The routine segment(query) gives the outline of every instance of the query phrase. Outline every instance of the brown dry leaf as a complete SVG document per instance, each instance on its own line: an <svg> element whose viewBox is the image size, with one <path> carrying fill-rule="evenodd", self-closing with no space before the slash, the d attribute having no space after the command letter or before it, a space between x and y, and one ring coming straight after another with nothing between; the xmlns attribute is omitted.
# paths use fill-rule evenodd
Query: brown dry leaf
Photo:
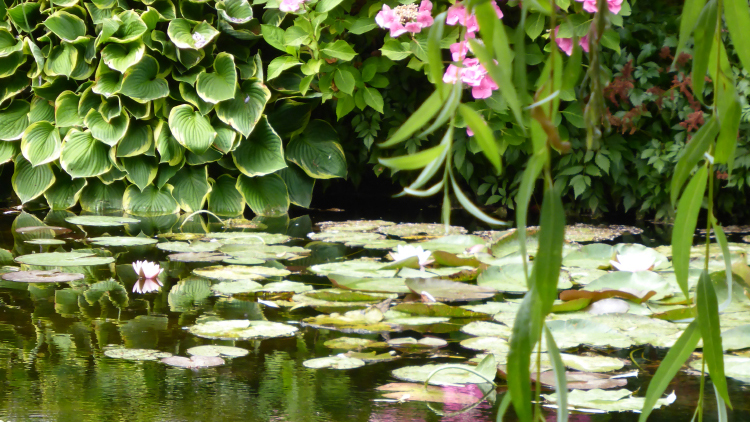
<svg viewBox="0 0 750 422"><path fill-rule="evenodd" d="M655 290L647 291L603 289L598 291L574 290L565 290L560 293L560 300L567 301L584 298L590 298L592 303L597 301L614 297L617 297L629 300L641 304L658 293Z"/></svg>

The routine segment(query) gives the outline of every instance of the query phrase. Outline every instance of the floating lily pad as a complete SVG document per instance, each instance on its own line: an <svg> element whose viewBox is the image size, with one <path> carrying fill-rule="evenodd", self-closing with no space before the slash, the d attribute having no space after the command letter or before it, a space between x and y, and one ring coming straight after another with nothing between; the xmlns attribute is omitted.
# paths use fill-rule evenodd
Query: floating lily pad
<svg viewBox="0 0 750 422"><path fill-rule="evenodd" d="M745 325L741 325L725 331L721 334L723 347L725 351L734 350L738 350L750 348L750 323ZM4 274L2 278L6 278Z"/></svg>
<svg viewBox="0 0 750 422"><path fill-rule="evenodd" d="M370 293L356 292L348 290L334 289L321 289L307 292L296 295L292 298L293 301L314 307L319 310L331 312L341 311L351 309L361 309L386 299L398 297L394 294L380 293Z"/></svg>
<svg viewBox="0 0 750 422"><path fill-rule="evenodd" d="M332 243L337 242L345 243L349 242L361 245L369 243L374 241L385 240L385 236L381 234L372 232L349 232L327 231L307 234L309 238L316 241L320 241Z"/></svg>
<svg viewBox="0 0 750 422"><path fill-rule="evenodd" d="M486 243L485 239L475 235L452 235L448 236L445 236L419 243L417 244L425 250L436 251L442 251L457 254L465 253L470 248L480 245L485 245Z"/></svg>
<svg viewBox="0 0 750 422"><path fill-rule="evenodd" d="M415 293L420 294L425 291L436 300L441 302L464 301L471 301L484 299L492 297L498 292L495 289L487 287L461 283L443 279L431 278L425 278L417 279L411 278L406 280L406 286Z"/></svg>
<svg viewBox="0 0 750 422"><path fill-rule="evenodd" d="M375 351L369 352L363 352L349 351L344 355L351 358L359 359L367 363L380 363L384 362L393 361L401 358L401 356L397 355L395 351L384 353L379 354Z"/></svg>
<svg viewBox="0 0 750 422"><path fill-rule="evenodd" d="M294 335L298 330L297 328L286 324L264 321L236 320L225 320L223 321L211 321L198 324L189 327L189 332L199 337L212 339L235 340L263 339L281 337L288 337Z"/></svg>
<svg viewBox="0 0 750 422"><path fill-rule="evenodd" d="M522 264L509 264L502 267L491 266L481 274L477 279L477 285L482 287L495 289L499 291L511 293L524 293L528 290L526 278L524 275ZM558 282L558 289L569 289L572 285L568 272L561 271ZM532 266L528 266L529 275L531 274Z"/></svg>
<svg viewBox="0 0 750 422"><path fill-rule="evenodd" d="M113 257L99 256L93 253L79 252L52 252L50 253L39 253L20 256L15 259L18 263L29 265L59 267L86 266L93 266L110 264L115 261Z"/></svg>
<svg viewBox="0 0 750 422"><path fill-rule="evenodd" d="M572 242L600 242L614 239L626 233L633 235L639 235L644 231L638 227L616 225L606 226L595 226L579 223L578 224L566 226L565 233L565 240Z"/></svg>
<svg viewBox="0 0 750 422"><path fill-rule="evenodd" d="M570 267L565 267L564 269L570 276L573 283L577 285L586 285L595 280L607 274L608 272L603 270L595 269L584 268Z"/></svg>
<svg viewBox="0 0 750 422"><path fill-rule="evenodd" d="M287 235L275 233L255 232L222 232L220 233L210 233L204 236L208 239L219 239L224 245L235 244L264 244L268 245L285 243L292 239Z"/></svg>
<svg viewBox="0 0 750 422"><path fill-rule="evenodd" d="M345 289L368 292L393 293L410 293L411 291L406 285L406 279L397 277L393 278L385 278L355 277L338 274L327 274L333 285L338 288Z"/></svg>
<svg viewBox="0 0 750 422"><path fill-rule="evenodd" d="M372 231L378 228L396 224L392 222L380 220L350 220L346 221L335 222L331 221L318 223L317 226L320 227L321 231L332 231L351 232L362 231L360 232Z"/></svg>
<svg viewBox="0 0 750 422"><path fill-rule="evenodd" d="M432 352L439 348L445 347L448 342L440 338L432 337L425 337L419 340L411 337L405 337L403 338L396 338L388 340L387 344L397 350L410 354Z"/></svg>
<svg viewBox="0 0 750 422"><path fill-rule="evenodd" d="M48 239L42 238L40 239L35 239L27 240L24 242L28 244L41 245L62 245L66 243L66 241L59 239Z"/></svg>
<svg viewBox="0 0 750 422"><path fill-rule="evenodd" d="M113 349L109 349L104 352L105 356L112 358L138 361L149 360L154 361L159 359L171 357L171 353L150 349L137 349L115 348Z"/></svg>
<svg viewBox="0 0 750 422"><path fill-rule="evenodd" d="M563 263L566 267L577 267L595 269L606 269L610 267L610 261L615 255L613 246L599 243L595 243L579 247L581 248L571 252L564 256Z"/></svg>
<svg viewBox="0 0 750 422"><path fill-rule="evenodd" d="M91 243L98 246L117 247L144 246L155 244L159 241L156 239L145 237L110 236L106 237L97 237L89 239Z"/></svg>
<svg viewBox="0 0 750 422"><path fill-rule="evenodd" d="M132 218L111 216L87 215L85 216L79 216L69 217L65 219L68 223L85 226L94 226L105 227L122 226L128 224L140 223L140 220Z"/></svg>
<svg viewBox="0 0 750 422"><path fill-rule="evenodd" d="M461 332L475 336L492 336L501 338L506 340L510 338L512 330L511 328L505 325L486 321L474 321L461 328Z"/></svg>
<svg viewBox="0 0 750 422"><path fill-rule="evenodd" d="M239 357L246 356L249 352L245 349L237 347L217 345L205 345L193 347L187 350L187 353L193 356L212 357L220 356L227 357Z"/></svg>
<svg viewBox="0 0 750 422"><path fill-rule="evenodd" d="M298 246L276 245L254 244L250 245L246 244L229 244L221 247L218 251L231 255L236 258L243 258L254 257L264 259L292 259L310 254L312 250Z"/></svg>
<svg viewBox="0 0 750 422"><path fill-rule="evenodd" d="M405 245L408 243L406 241L393 239L376 239L364 243L357 241L351 241L345 242L345 245L350 247L359 246L363 247L365 249L390 250L400 245Z"/></svg>
<svg viewBox="0 0 750 422"><path fill-rule="evenodd" d="M610 372L619 370L624 367L625 363L622 359L620 359L604 356L585 356L561 353L561 357L564 365L569 368L581 371L592 372Z"/></svg>
<svg viewBox="0 0 750 422"><path fill-rule="evenodd" d="M460 341L461 346L473 350L478 350L490 352L496 354L504 354L508 353L510 347L508 341L498 337L474 337Z"/></svg>
<svg viewBox="0 0 750 422"><path fill-rule="evenodd" d="M19 271L6 273L2 275L2 279L10 281L29 283L49 283L70 282L80 280L84 278L84 275L79 273L71 273L55 271L32 270L30 271Z"/></svg>
<svg viewBox="0 0 750 422"><path fill-rule="evenodd" d="M500 258L513 254L518 253L520 249L517 230L516 228L493 234L492 237L492 242L490 249L493 256ZM526 244L527 254L534 256L539 248L538 237L539 227L527 227L526 236Z"/></svg>
<svg viewBox="0 0 750 422"><path fill-rule="evenodd" d="M209 279L222 281L227 280L257 280L272 277L283 277L292 273L285 269L281 269L263 266L227 265L229 266L214 266L201 268L193 270L195 274Z"/></svg>
<svg viewBox="0 0 750 422"><path fill-rule="evenodd" d="M655 291L656 295L652 296L650 300L659 300L673 294L673 287L662 277L657 273L649 271L632 272L616 271L607 274L591 282L584 287L584 290L591 291L597 291L607 289L618 290L632 293L639 297L639 292Z"/></svg>
<svg viewBox="0 0 750 422"><path fill-rule="evenodd" d="M243 279L245 280L229 281L218 283L211 286L211 290L219 294L229 296L240 293L250 292L263 287L261 284L248 279Z"/></svg>
<svg viewBox="0 0 750 422"><path fill-rule="evenodd" d="M226 259L222 260L222 263L232 265L259 265L265 263L264 259L253 257L247 257L241 256L239 257L230 257Z"/></svg>
<svg viewBox="0 0 750 422"><path fill-rule="evenodd" d="M191 241L204 239L205 235L201 233L185 233L180 232L176 233L161 233L157 235L157 238L164 239L169 239L175 241Z"/></svg>
<svg viewBox="0 0 750 422"><path fill-rule="evenodd" d="M424 383L427 379L435 370L449 366L452 368L442 370L429 379L429 385L479 384L488 382L483 378L459 368L464 368L472 371L476 371L478 367L462 364L430 364L421 366L409 366L397 369L392 372L393 377L403 381Z"/></svg>
<svg viewBox="0 0 750 422"><path fill-rule="evenodd" d="M549 321L547 324L554 337L557 344L560 349L564 349L576 347L583 344L594 347L628 348L636 344L634 340L615 329L603 324L589 320L577 319L572 319L565 321Z"/></svg>
<svg viewBox="0 0 750 422"><path fill-rule="evenodd" d="M353 350L358 350L369 347L374 344L380 343L370 339L361 338L345 337L339 337L339 338L328 340L324 342L324 346L334 349Z"/></svg>
<svg viewBox="0 0 750 422"><path fill-rule="evenodd" d="M750 357L729 355L725 354L724 357L724 371L726 376L732 378L737 379L745 383L750 382ZM700 359L696 359L689 363L689 366L693 369L700 372L702 367L702 363ZM706 372L709 372L707 365L706 367Z"/></svg>
<svg viewBox="0 0 750 422"><path fill-rule="evenodd" d="M346 333L371 334L385 332L400 331L399 327L388 324L382 322L384 317L382 312L375 308L372 308L365 311L361 310L350 311L343 314L335 313L328 315L321 315L304 319L301 323L302 326L308 326L316 328L330 329Z"/></svg>
<svg viewBox="0 0 750 422"><path fill-rule="evenodd" d="M396 274L396 270L380 270L386 265L381 262L370 259L360 259L358 260L352 260L341 262L336 262L314 265L308 268L308 270L318 275L325 276L329 274L339 274L354 277L371 277L376 278L391 277Z"/></svg>
<svg viewBox="0 0 750 422"><path fill-rule="evenodd" d="M192 369L211 367L223 365L225 362L222 358L214 356L193 356L189 358L178 356L173 356L171 357L161 359L161 362L171 366Z"/></svg>
<svg viewBox="0 0 750 422"><path fill-rule="evenodd" d="M604 413L611 412L640 411L643 407L645 401L645 397L631 397L632 392L626 389L610 390L593 389L585 391L581 390L574 390L568 393L567 398L569 409L579 411ZM658 399L653 408L657 409L670 404L674 402L676 398L672 393L669 397ZM548 395L542 395L544 399L552 403L557 403L557 394L552 394Z"/></svg>
<svg viewBox="0 0 750 422"><path fill-rule="evenodd" d="M320 358L310 359L303 362L303 366L314 369L354 369L365 365L365 362L359 359L349 357L342 355L334 356Z"/></svg>
<svg viewBox="0 0 750 422"><path fill-rule="evenodd" d="M165 242L157 244L157 248L168 252L185 253L189 253L212 252L218 250L222 243L217 242L211 242L195 241L191 243L185 242Z"/></svg>
<svg viewBox="0 0 750 422"><path fill-rule="evenodd" d="M383 397L401 401L417 401L449 404L470 405L475 404L481 400L484 395L481 390L472 384L461 387L455 386L447 386L445 387L429 385L425 387L422 383L390 383L377 388L378 391L384 391Z"/></svg>
<svg viewBox="0 0 750 422"><path fill-rule="evenodd" d="M577 390L611 389L627 385L627 380L622 378L612 378L611 376L599 373L583 372L573 372L565 371L567 388ZM543 385L552 386L556 385L556 374L552 371L541 372L540 381ZM532 372L531 377L532 381L536 381L536 373Z"/></svg>
<svg viewBox="0 0 750 422"><path fill-rule="evenodd" d="M408 239L421 239L434 238L448 235L463 234L467 233L466 228L455 226L446 226L441 224L409 223L405 223L378 227L377 231L383 234Z"/></svg>
<svg viewBox="0 0 750 422"><path fill-rule="evenodd" d="M414 315L434 317L463 318L473 318L484 319L488 318L488 315L473 311L460 307L452 306L440 303L401 303L391 308L390 312L397 312Z"/></svg>
<svg viewBox="0 0 750 422"><path fill-rule="evenodd" d="M231 290L238 290L242 289L242 291L238 291L232 294L233 298L244 299L248 295L254 296L264 294L269 294L292 293L297 294L313 290L312 286L303 283L284 280L279 282L272 282L264 285L260 285L252 281L246 281L224 282L211 287L227 284ZM222 294L226 294L217 290L216 291Z"/></svg>
<svg viewBox="0 0 750 422"><path fill-rule="evenodd" d="M171 261L184 262L219 262L224 260L230 257L221 253L209 252L203 252L195 253L191 252L182 253L172 254L168 255L168 257Z"/></svg>
<svg viewBox="0 0 750 422"><path fill-rule="evenodd" d="M50 232L54 235L66 234L72 232L72 230L68 228L55 226L34 226L20 227L15 229L15 232L20 234L37 233L46 233Z"/></svg>

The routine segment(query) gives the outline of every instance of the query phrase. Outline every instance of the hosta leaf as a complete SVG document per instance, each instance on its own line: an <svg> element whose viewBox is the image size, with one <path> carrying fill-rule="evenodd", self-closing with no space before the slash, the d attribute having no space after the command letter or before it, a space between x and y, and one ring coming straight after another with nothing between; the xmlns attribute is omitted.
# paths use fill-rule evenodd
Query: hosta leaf
<svg viewBox="0 0 750 422"><path fill-rule="evenodd" d="M62 210L70 208L76 205L83 189L87 184L86 179L82 178L73 179L64 172L56 167L53 167L55 179L55 183L44 192L45 199L52 210Z"/></svg>
<svg viewBox="0 0 750 422"><path fill-rule="evenodd" d="M156 76L159 72L159 65L156 59L150 56L146 55L136 64L127 69L124 74L121 87L120 92L134 100L143 103L160 98L166 97L169 93L169 88L166 80Z"/></svg>
<svg viewBox="0 0 750 422"><path fill-rule="evenodd" d="M233 129L222 127L217 129L217 135L214 141L213 148L222 153L226 154L234 150L238 145L236 139L238 135Z"/></svg>
<svg viewBox="0 0 750 422"><path fill-rule="evenodd" d="M21 92L27 89L30 83L29 78L21 72L16 72L14 75L7 78L0 79L0 104L14 97Z"/></svg>
<svg viewBox="0 0 750 422"><path fill-rule="evenodd" d="M209 114L213 110L215 105L211 103L204 101L198 94L195 88L189 84L184 82L179 85L180 94L184 100L196 107L201 114L205 116Z"/></svg>
<svg viewBox="0 0 750 422"><path fill-rule="evenodd" d="M281 177L275 174L270 174L262 177L248 177L244 175L239 176L236 185L237 189L255 214L265 216L269 216L287 214L290 202L286 186Z"/></svg>
<svg viewBox="0 0 750 422"><path fill-rule="evenodd" d="M21 100L15 100L8 107L3 110L0 110L0 140L4 141L21 139L22 136L29 124L28 114L30 110L30 105L27 101Z"/></svg>
<svg viewBox="0 0 750 422"><path fill-rule="evenodd" d="M87 115L90 110L96 110L98 111L103 101L102 97L94 92L93 91L93 84L85 90L80 94L80 98L78 102L78 109L77 114L83 118Z"/></svg>
<svg viewBox="0 0 750 422"><path fill-rule="evenodd" d="M202 154L196 154L188 150L185 156L185 163L192 166L196 166L218 161L223 157L223 154L213 148L209 148L207 151Z"/></svg>
<svg viewBox="0 0 750 422"><path fill-rule="evenodd" d="M45 164L35 167L21 155L15 157L14 172L11 180L13 189L23 204L38 197L44 193L55 181L55 177L49 164Z"/></svg>
<svg viewBox="0 0 750 422"><path fill-rule="evenodd" d="M189 150L199 155L205 153L212 144L216 135L216 133L207 118L196 112L188 105L180 105L171 110L168 121L171 133L180 144Z"/></svg>
<svg viewBox="0 0 750 422"><path fill-rule="evenodd" d="M89 131L82 132L76 129L72 129L67 133L63 143L60 161L63 168L72 178L83 177L93 177L107 172L112 166L108 156L109 152L109 147L105 144L96 140Z"/></svg>
<svg viewBox="0 0 750 422"><path fill-rule="evenodd" d="M115 32L109 37L108 41L119 43L127 43L138 40L147 31L147 26L138 14L131 10L127 10L117 15L117 18L121 23Z"/></svg>
<svg viewBox="0 0 750 422"><path fill-rule="evenodd" d="M96 25L102 24L105 20L113 17L116 11L112 8L117 2L117 0L92 0L92 3L85 2L84 5L88 11L92 18L92 22Z"/></svg>
<svg viewBox="0 0 750 422"><path fill-rule="evenodd" d="M41 13L40 14L41 3L33 2L30 1L21 3L14 7L8 10L8 14L16 27L26 32L32 32L39 24Z"/></svg>
<svg viewBox="0 0 750 422"><path fill-rule="evenodd" d="M41 121L32 124L27 128L23 135L21 143L21 150L25 158L34 166L51 162L59 158L61 150L61 137L56 127L50 123L45 121Z"/></svg>
<svg viewBox="0 0 750 422"><path fill-rule="evenodd" d="M10 161L17 155L20 153L20 142L7 141L3 142L0 142L0 164L6 163Z"/></svg>
<svg viewBox="0 0 750 422"><path fill-rule="evenodd" d="M184 158L184 147L178 143L176 139L172 135L166 122L160 120L155 127L154 132L154 136L156 144L156 148L159 153L160 159L160 163L166 163L171 166L175 166L182 162Z"/></svg>
<svg viewBox="0 0 750 422"><path fill-rule="evenodd" d="M197 65L204 59L205 55L204 50L176 49L176 53L179 63L183 65L186 69L190 69Z"/></svg>
<svg viewBox="0 0 750 422"><path fill-rule="evenodd" d="M307 127L304 132L296 136L288 145L286 153L288 159L298 165L312 178L325 179L337 177L346 177L346 162L343 150L338 141L338 136L335 130L327 123L321 120L313 120Z"/></svg>
<svg viewBox="0 0 750 422"><path fill-rule="evenodd" d="M148 151L153 145L153 134L151 128L151 126L143 122L136 121L130 124L126 134L122 140L117 146L116 157L129 157L142 154Z"/></svg>
<svg viewBox="0 0 750 422"><path fill-rule="evenodd" d="M85 117L84 121L86 125L90 130L92 136L96 139L110 146L116 145L119 140L123 138L128 128L129 122L128 116L124 113L117 117L110 119L108 123L99 111L90 110Z"/></svg>
<svg viewBox="0 0 750 422"><path fill-rule="evenodd" d="M0 28L0 57L5 57L15 52L23 50L23 44L12 34L5 28Z"/></svg>
<svg viewBox="0 0 750 422"><path fill-rule="evenodd" d="M211 188L208 182L208 170L207 166L185 166L171 179L173 187L172 193L183 211L188 212L193 212L202 209Z"/></svg>
<svg viewBox="0 0 750 422"><path fill-rule="evenodd" d="M152 185L147 186L142 192L135 185L131 185L127 187L123 196L123 209L129 213L138 216L150 216L172 214L178 213L180 208L178 204L171 194L171 185L166 185L160 189Z"/></svg>
<svg viewBox="0 0 750 422"><path fill-rule="evenodd" d="M78 108L80 96L71 91L65 91L55 99L55 123L58 127L83 126L83 118L80 117L78 113Z"/></svg>
<svg viewBox="0 0 750 422"><path fill-rule="evenodd" d="M36 95L49 101L53 101L63 92L67 90L73 90L77 89L77 84L71 79L64 77L50 77L42 85L36 86L32 86L32 89ZM3 86L4 81L0 81L0 86ZM25 89L28 85L28 79L27 81L27 86L22 89Z"/></svg>
<svg viewBox="0 0 750 422"><path fill-rule="evenodd" d="M123 73L130 67L139 62L145 54L145 44L139 40L134 42L125 44L115 44L117 43L108 44L101 52L101 57L105 64L111 68Z"/></svg>
<svg viewBox="0 0 750 422"><path fill-rule="evenodd" d="M214 69L214 73L209 73L203 72L198 76L196 84L196 90L199 96L206 102L216 103L234 98L235 88L237 80L234 58L231 54L222 52L217 55L213 65Z"/></svg>
<svg viewBox="0 0 750 422"><path fill-rule="evenodd" d="M30 110L28 116L30 124L42 121L53 123L55 122L54 113L54 106L50 102L39 97L34 97L31 104Z"/></svg>
<svg viewBox="0 0 750 422"><path fill-rule="evenodd" d="M218 3L216 7L222 17L228 21L235 24L243 24L249 22L253 17L252 7L247 0L226 0L222 3Z"/></svg>
<svg viewBox="0 0 750 422"><path fill-rule="evenodd" d="M91 212L100 212L113 209L122 209L123 196L126 188L125 183L121 181L116 181L110 184L105 184L96 178L89 178L86 185L82 191L79 199L82 211Z"/></svg>
<svg viewBox="0 0 750 422"><path fill-rule="evenodd" d="M119 96L115 96L111 97L105 97L99 107L98 110L102 117L107 123L111 123L112 119L119 117L122 113L122 107Z"/></svg>
<svg viewBox="0 0 750 422"><path fill-rule="evenodd" d="M144 103L141 103L124 96L119 97L125 110L133 117L140 120L149 119L153 117L152 108L153 101Z"/></svg>
<svg viewBox="0 0 750 422"><path fill-rule="evenodd" d="M201 49L210 42L220 33L204 20L193 28L189 20L179 18L171 21L168 27L167 34L177 48L182 49Z"/></svg>
<svg viewBox="0 0 750 422"><path fill-rule="evenodd" d="M70 78L80 81L84 81L89 79L96 69L96 62L92 60L92 62L88 62L87 49L85 45L81 44L78 44L74 46L77 51L77 56L76 65L71 73ZM90 50L89 54L93 54Z"/></svg>
<svg viewBox="0 0 750 422"><path fill-rule="evenodd" d="M273 112L267 113L268 121L274 129L283 139L287 139L297 133L301 132L307 125L309 121L312 108L311 104L291 100L276 101Z"/></svg>
<svg viewBox="0 0 750 422"><path fill-rule="evenodd" d="M236 187L236 179L227 174L222 174L215 181L208 196L208 210L220 216L229 216L231 217L241 215L244 210L245 204L244 199Z"/></svg>
<svg viewBox="0 0 750 422"><path fill-rule="evenodd" d="M291 203L305 208L309 208L312 198L312 194L314 186L315 180L307 175L303 170L296 165L292 164L280 171L279 174L286 184Z"/></svg>
<svg viewBox="0 0 750 422"><path fill-rule="evenodd" d="M244 174L251 177L269 174L286 167L281 139L272 128L265 117L262 117L249 137L241 140L236 150L232 152L232 157L235 164L240 171Z"/></svg>
<svg viewBox="0 0 750 422"><path fill-rule="evenodd" d="M44 22L44 26L58 36L61 40L71 42L76 41L78 38L86 35L86 24L82 19L74 15L64 11L57 11L48 17Z"/></svg>
<svg viewBox="0 0 750 422"><path fill-rule="evenodd" d="M246 137L249 136L259 119L271 94L267 87L259 79L251 79L242 83L240 87L235 91L233 99L219 103L216 108L217 116L225 123L231 126Z"/></svg>
<svg viewBox="0 0 750 422"><path fill-rule="evenodd" d="M123 180L127 175L125 171L120 169L114 165L108 172L107 172L97 176L98 179L105 184L110 184L116 181Z"/></svg>
<svg viewBox="0 0 750 422"><path fill-rule="evenodd" d="M149 10L155 10L158 14L161 22L167 22L176 19L176 10L174 5L171 0L162 0L160 1L155 1L150 5Z"/></svg>
<svg viewBox="0 0 750 422"><path fill-rule="evenodd" d="M47 75L54 76L61 76L70 77L77 64L78 58L78 52L72 44L64 43L62 45L56 46L51 49L49 56L45 61L44 70Z"/></svg>
<svg viewBox="0 0 750 422"><path fill-rule="evenodd" d="M183 167L183 162L176 166L172 166L165 163L161 163L159 167L157 178L155 182L155 187L160 188L170 181L173 176Z"/></svg>
<svg viewBox="0 0 750 422"><path fill-rule="evenodd" d="M114 95L122 88L122 74L116 70L112 69L102 62L100 62L97 68L95 76L95 81L91 88L94 93L106 96L107 97Z"/></svg>
<svg viewBox="0 0 750 422"><path fill-rule="evenodd" d="M17 51L5 57L0 60L0 78L4 78L10 76L14 74L18 68L26 62L26 57L21 51Z"/></svg>
<svg viewBox="0 0 750 422"><path fill-rule="evenodd" d="M140 155L142 156L130 157L126 157L121 160L127 174L128 180L135 184L141 190L145 189L156 178L158 167L157 158Z"/></svg>

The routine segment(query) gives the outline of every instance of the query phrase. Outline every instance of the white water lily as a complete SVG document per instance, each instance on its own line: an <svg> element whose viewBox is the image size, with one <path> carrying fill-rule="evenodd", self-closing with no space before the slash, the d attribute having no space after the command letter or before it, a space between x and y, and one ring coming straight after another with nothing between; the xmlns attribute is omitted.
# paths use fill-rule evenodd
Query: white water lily
<svg viewBox="0 0 750 422"><path fill-rule="evenodd" d="M615 260L610 260L610 264L615 268L620 271L636 272L641 271L649 271L655 266L656 257L648 253L630 253L625 255L618 254Z"/></svg>
<svg viewBox="0 0 750 422"><path fill-rule="evenodd" d="M430 263L431 252L423 250L421 246L405 245L397 245L397 250L394 252L390 252L390 256L396 261L400 261L414 256L418 257L420 267L424 267L426 265Z"/></svg>
<svg viewBox="0 0 750 422"><path fill-rule="evenodd" d="M161 282L155 278L141 278L137 280L133 287L133 292L136 293L142 294L159 291L162 286Z"/></svg>
<svg viewBox="0 0 750 422"><path fill-rule="evenodd" d="M137 261L132 263L133 268L136 274L141 278L150 279L154 279L164 271L157 262L152 262L143 260L145 261Z"/></svg>

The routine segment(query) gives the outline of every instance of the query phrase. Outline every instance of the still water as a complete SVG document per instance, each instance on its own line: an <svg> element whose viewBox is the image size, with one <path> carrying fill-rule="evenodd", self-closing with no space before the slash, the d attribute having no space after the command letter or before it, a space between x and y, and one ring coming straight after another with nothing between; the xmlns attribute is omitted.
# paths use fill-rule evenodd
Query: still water
<svg viewBox="0 0 750 422"><path fill-rule="evenodd" d="M100 301L91 306L84 301L66 301L65 283L24 285L0 283L0 421L439 421L494 421L497 405L486 402L460 416L442 417L420 402L382 402L376 387L395 381L389 371L408 365L451 362L474 355L455 343L466 336L460 333L436 334L450 342L444 357L429 359L420 354L393 362L374 364L351 370L308 369L301 364L304 360L333 354L322 342L345 335L333 331L303 328L292 338L232 342L203 339L190 334L184 329L208 314L227 319L259 319L290 323L318 313L308 309L276 309L228 298L211 297L197 304L170 303L169 290L194 267L189 266L179 271L171 271L159 293L132 294L133 281L121 280L128 293L127 306L118 307L111 301ZM131 348L156 349L184 357L191 346L221 344L249 349L249 355L232 359L224 366L194 370L170 367L157 361L130 361L105 357L104 350L115 345ZM85 237L108 235L157 235L161 223L145 220L138 226L82 229L63 220L69 213L37 214L38 222L73 229L65 238L64 250L83 248ZM651 420L690 421L698 389L697 377L680 376L667 391L677 390L678 400L667 409L654 412ZM28 245L28 237L17 235L11 227L16 215L7 215L0 220L1 246L17 255L55 250L58 246ZM311 219L306 216L295 219L267 220L268 232L283 233L302 238L314 228ZM118 265L128 265L138 258L165 262L167 253L155 248L113 248ZM745 399L748 390L744 384L730 381L736 408L729 420L750 420ZM342 255L362 254L358 250L341 246L306 257L305 265L324 262ZM637 421L636 413L594 415L573 414L571 421ZM317 289L331 285L326 278L302 274L295 273L286 279L314 284ZM183 231L221 230L219 226L197 223L183 225ZM646 368L652 373L661 355L646 348L645 357L655 359ZM458 405L432 405L446 412L460 410ZM637 390L644 378L629 380L628 389ZM546 420L555 420L554 410L547 410ZM706 420L715 420L715 412L708 410ZM711 409L714 395L710 395L706 405ZM379 335L360 335L378 341Z"/></svg>

